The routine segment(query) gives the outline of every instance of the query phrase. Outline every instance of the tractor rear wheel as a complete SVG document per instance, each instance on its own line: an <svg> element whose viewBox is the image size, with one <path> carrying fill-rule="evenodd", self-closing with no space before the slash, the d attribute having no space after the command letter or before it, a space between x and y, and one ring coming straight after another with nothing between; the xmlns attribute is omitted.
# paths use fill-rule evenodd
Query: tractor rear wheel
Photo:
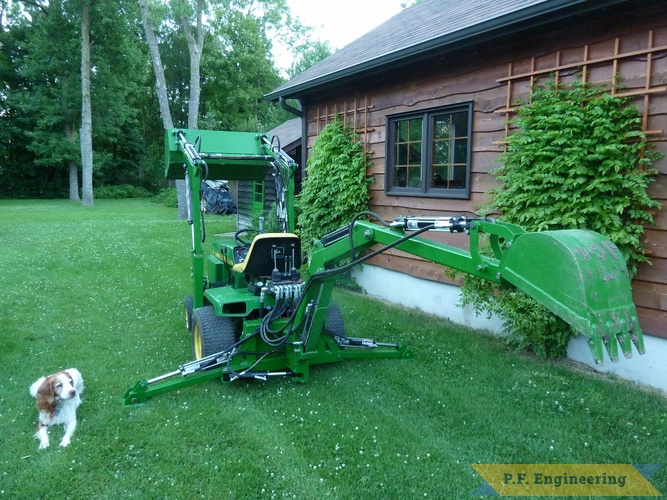
<svg viewBox="0 0 667 500"><path fill-rule="evenodd" d="M230 349L235 344L235 335L233 322L231 318L216 316L214 306L205 306L194 311L193 319L192 342L194 359L198 359Z"/></svg>
<svg viewBox="0 0 667 500"><path fill-rule="evenodd" d="M345 337L345 331L343 318L338 304L331 300L327 313L327 317L324 325L323 332L331 336Z"/></svg>

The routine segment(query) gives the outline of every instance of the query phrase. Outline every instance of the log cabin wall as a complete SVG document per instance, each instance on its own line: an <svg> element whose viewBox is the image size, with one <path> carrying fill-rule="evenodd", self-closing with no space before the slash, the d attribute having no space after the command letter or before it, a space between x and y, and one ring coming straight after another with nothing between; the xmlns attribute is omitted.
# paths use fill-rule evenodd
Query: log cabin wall
<svg viewBox="0 0 667 500"><path fill-rule="evenodd" d="M658 150L667 154L667 22L659 7L644 9L639 1L634 11L619 18L571 19L550 33L544 31L504 37L466 54L448 54L378 74L373 77L324 94L311 95L306 101L307 121L307 147L311 148L318 133L337 115L343 116L347 124L355 129L372 155L372 164L368 173L373 176L370 208L386 220L400 215L474 215L478 207L488 201L484 194L498 183L490 171L498 166L497 159L511 130L508 121L518 100L526 98L531 84L546 77L566 81L577 78L611 87L618 82L624 86L623 93L631 97L641 111L644 129ZM470 196L468 200L386 195L385 190L386 125L388 116L415 110L423 110L473 101L473 122ZM647 334L667 338L667 157L656 163L660 173L649 189L651 196L663 204L663 209L654 213L655 224L646 228L645 243L652 265L641 265L633 284L633 293L642 328ZM373 259L371 263L422 278L450 283L442 268L399 251L391 251ZM429 233L429 237L465 248L469 242L463 234Z"/></svg>

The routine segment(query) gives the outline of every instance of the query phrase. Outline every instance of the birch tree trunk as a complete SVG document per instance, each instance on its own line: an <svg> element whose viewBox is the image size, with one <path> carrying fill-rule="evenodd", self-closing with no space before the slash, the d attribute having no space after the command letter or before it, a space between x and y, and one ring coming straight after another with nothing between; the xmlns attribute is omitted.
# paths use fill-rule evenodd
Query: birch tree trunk
<svg viewBox="0 0 667 500"><path fill-rule="evenodd" d="M69 170L69 200L73 202L80 202L78 176L78 165L74 159L70 159L68 162ZM65 126L65 133L67 141L74 143L75 140L74 135L74 126L67 124Z"/></svg>
<svg viewBox="0 0 667 500"><path fill-rule="evenodd" d="M142 15L144 29L150 53L156 80L156 90L158 98L160 113L165 130L173 127L173 123L170 111L168 99L166 82L164 74L164 70L159 51L158 44L150 18L148 0L138 0Z"/></svg>
<svg viewBox="0 0 667 500"><path fill-rule="evenodd" d="M193 129L198 129L198 120L200 96L200 64L203 47L204 38L202 21L203 11L203 0L197 0L196 17L196 37L193 33L189 21L186 17L181 17L181 23L188 46L190 59L190 94L188 114L188 128Z"/></svg>
<svg viewBox="0 0 667 500"><path fill-rule="evenodd" d="M90 72L91 68L90 57L90 0L82 0L81 5L82 56L81 69L82 101L82 115L80 135L82 166L82 206L91 206L94 204L93 195L93 184L92 180L93 168L92 129L91 94L90 87Z"/></svg>

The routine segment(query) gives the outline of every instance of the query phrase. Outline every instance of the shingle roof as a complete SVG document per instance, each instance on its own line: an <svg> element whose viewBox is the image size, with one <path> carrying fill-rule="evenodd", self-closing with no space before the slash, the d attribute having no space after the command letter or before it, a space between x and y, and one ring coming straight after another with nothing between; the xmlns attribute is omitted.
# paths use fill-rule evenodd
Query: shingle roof
<svg viewBox="0 0 667 500"><path fill-rule="evenodd" d="M269 137L277 136L280 141L280 145L283 150L288 151L294 147L301 139L301 125L302 123L300 118L294 118L284 122L268 132Z"/></svg>
<svg viewBox="0 0 667 500"><path fill-rule="evenodd" d="M521 24L547 22L578 12L585 12L627 0L426 0L401 12L384 23L274 90L265 96L268 100L276 100L280 97L295 97L307 90L409 58L420 55L432 50L450 46L464 45L494 34L504 34Z"/></svg>

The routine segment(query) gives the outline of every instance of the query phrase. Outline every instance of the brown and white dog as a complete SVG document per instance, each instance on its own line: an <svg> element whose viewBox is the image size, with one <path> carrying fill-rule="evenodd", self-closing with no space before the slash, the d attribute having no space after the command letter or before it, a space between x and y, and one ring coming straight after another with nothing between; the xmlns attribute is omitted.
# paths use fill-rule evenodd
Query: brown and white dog
<svg viewBox="0 0 667 500"><path fill-rule="evenodd" d="M39 421L35 437L40 440L39 450L49 446L48 427L54 425L63 425L65 430L60 446L64 447L68 446L77 424L76 415L76 409L81 403L80 396L84 389L82 376L76 368L71 368L48 376L40 378L31 385L30 394L36 398L36 403L39 414Z"/></svg>

